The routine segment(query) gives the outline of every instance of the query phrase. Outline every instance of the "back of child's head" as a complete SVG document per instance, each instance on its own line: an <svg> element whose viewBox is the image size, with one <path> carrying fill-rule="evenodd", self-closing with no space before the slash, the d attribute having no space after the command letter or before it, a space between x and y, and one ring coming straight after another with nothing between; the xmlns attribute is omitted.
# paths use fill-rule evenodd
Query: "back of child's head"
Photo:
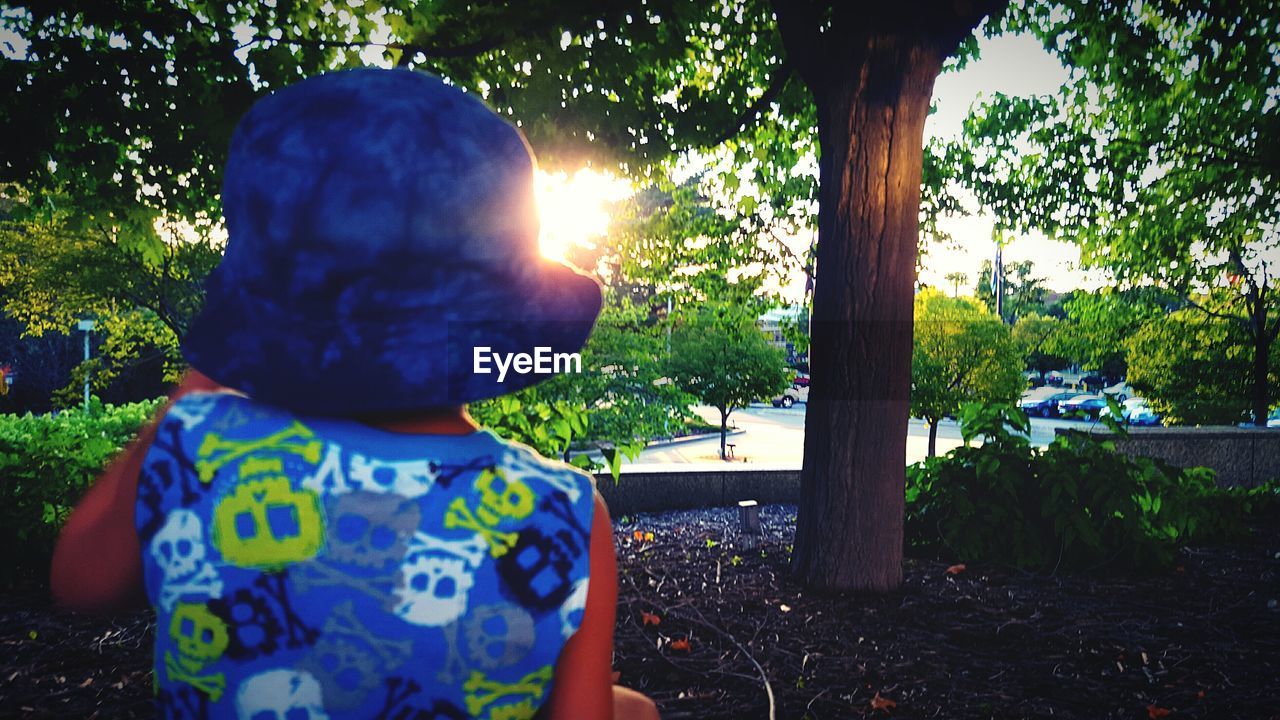
<svg viewBox="0 0 1280 720"><path fill-rule="evenodd" d="M239 124L229 152L222 197L228 237L225 259L208 280L206 305L183 342L187 360L207 375L258 400L304 413L342 415L413 411L468 402L517 390L547 376L473 372L474 348L487 347L491 353L574 352L583 345L601 305L596 281L538 256L533 156L519 131L476 97L427 74L406 70L357 69L318 76L277 91L257 103Z"/></svg>

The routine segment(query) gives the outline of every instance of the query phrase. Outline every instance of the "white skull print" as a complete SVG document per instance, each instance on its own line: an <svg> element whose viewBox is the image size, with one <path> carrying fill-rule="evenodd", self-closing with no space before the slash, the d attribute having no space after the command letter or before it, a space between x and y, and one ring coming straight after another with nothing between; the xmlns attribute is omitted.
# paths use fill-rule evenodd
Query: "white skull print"
<svg viewBox="0 0 1280 720"><path fill-rule="evenodd" d="M471 567L461 559L424 556L419 556L402 564L403 586L396 589L394 612L407 622L417 625L438 627L446 625L460 617L466 609L468 602L468 593L474 582Z"/></svg>
<svg viewBox="0 0 1280 720"><path fill-rule="evenodd" d="M170 610L179 597L186 594L198 594L208 596L219 596L222 590L222 582L212 564L207 560L203 524L199 516L190 510L180 509L170 514L150 543L150 553L164 575L160 591L160 604Z"/></svg>
<svg viewBox="0 0 1280 720"><path fill-rule="evenodd" d="M151 555L163 572L166 582L180 581L194 574L205 563L206 551L203 535L203 524L198 515L189 510L181 509L171 513L153 539L150 546Z"/></svg>
<svg viewBox="0 0 1280 720"><path fill-rule="evenodd" d="M284 669L276 669L262 672L247 678L236 693L236 709L239 720L329 720L324 707L321 686L315 678L307 672Z"/></svg>

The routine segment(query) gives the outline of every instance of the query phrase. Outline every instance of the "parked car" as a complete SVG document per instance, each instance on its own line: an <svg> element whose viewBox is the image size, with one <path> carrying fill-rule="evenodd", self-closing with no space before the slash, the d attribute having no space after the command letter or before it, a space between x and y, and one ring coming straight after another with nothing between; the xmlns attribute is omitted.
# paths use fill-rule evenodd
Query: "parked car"
<svg viewBox="0 0 1280 720"><path fill-rule="evenodd" d="M1104 388L1113 384L1113 380L1103 375L1091 373L1081 376L1078 381L1078 384L1087 391L1092 392L1096 392L1100 391Z"/></svg>
<svg viewBox="0 0 1280 720"><path fill-rule="evenodd" d="M797 372L796 376L793 382L793 385L799 387L808 387L810 380L810 376L806 373Z"/></svg>
<svg viewBox="0 0 1280 720"><path fill-rule="evenodd" d="M796 402L802 402L807 403L809 392L809 388L807 384L802 386L794 385L786 390L778 398L774 398L771 402L774 407L791 408Z"/></svg>
<svg viewBox="0 0 1280 720"><path fill-rule="evenodd" d="M1082 394L1074 391L1063 391L1039 398L1025 398L1020 403L1021 409L1029 415L1047 418L1059 416L1059 404Z"/></svg>
<svg viewBox="0 0 1280 720"><path fill-rule="evenodd" d="M1154 426L1160 424L1160 418L1150 407L1144 398L1136 397L1131 397L1121 402L1123 419L1131 425L1138 426ZM1100 411L1099 416L1105 416L1110 414L1110 407L1105 407Z"/></svg>
<svg viewBox="0 0 1280 720"><path fill-rule="evenodd" d="M1099 416L1102 409L1107 407L1107 402L1105 398L1096 394L1087 394L1074 397L1059 403L1058 408L1060 417L1071 415L1077 416L1081 414L1091 419L1095 419Z"/></svg>
<svg viewBox="0 0 1280 720"><path fill-rule="evenodd" d="M1064 384L1065 379L1062 373L1058 371L1051 371L1045 374L1045 384L1056 387L1060 387Z"/></svg>
<svg viewBox="0 0 1280 720"><path fill-rule="evenodd" d="M1122 403L1135 397L1135 393L1132 387L1122 381L1107 387L1103 389L1103 394L1115 397L1118 401Z"/></svg>

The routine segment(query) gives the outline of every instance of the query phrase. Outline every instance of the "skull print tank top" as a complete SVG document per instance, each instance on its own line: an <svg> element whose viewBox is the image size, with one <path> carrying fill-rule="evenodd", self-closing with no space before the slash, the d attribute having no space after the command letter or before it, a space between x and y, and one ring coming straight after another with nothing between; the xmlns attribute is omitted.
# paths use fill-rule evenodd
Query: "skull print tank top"
<svg viewBox="0 0 1280 720"><path fill-rule="evenodd" d="M299 417L231 393L197 393L178 400L161 421L139 478L136 520L148 597L157 614L154 677L163 718L238 718L249 720L531 718L547 700L558 653L580 624L588 585L588 549L594 502L592 477L483 431L463 436L414 435L385 431L342 419Z"/></svg>

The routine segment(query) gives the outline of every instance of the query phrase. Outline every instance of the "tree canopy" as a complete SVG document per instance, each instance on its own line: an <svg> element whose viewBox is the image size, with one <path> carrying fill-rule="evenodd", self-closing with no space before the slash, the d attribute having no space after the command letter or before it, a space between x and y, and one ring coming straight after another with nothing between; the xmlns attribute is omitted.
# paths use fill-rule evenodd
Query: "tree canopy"
<svg viewBox="0 0 1280 720"><path fill-rule="evenodd" d="M792 380L792 372L786 367L783 352L770 344L756 325L754 317L732 307L713 303L702 306L686 315L672 333L670 355L665 364L666 373L677 386L720 412L720 457L724 460L728 418L734 410L747 406L753 401L773 398L782 392Z"/></svg>
<svg viewBox="0 0 1280 720"><path fill-rule="evenodd" d="M912 415L924 418L930 426L928 455L935 455L937 423L945 417L957 415L962 405L969 402L992 403L1010 403L1016 400L1025 385L1022 375L1023 356L1008 327L971 298L951 298L937 291L926 289L916 297L911 406Z"/></svg>

